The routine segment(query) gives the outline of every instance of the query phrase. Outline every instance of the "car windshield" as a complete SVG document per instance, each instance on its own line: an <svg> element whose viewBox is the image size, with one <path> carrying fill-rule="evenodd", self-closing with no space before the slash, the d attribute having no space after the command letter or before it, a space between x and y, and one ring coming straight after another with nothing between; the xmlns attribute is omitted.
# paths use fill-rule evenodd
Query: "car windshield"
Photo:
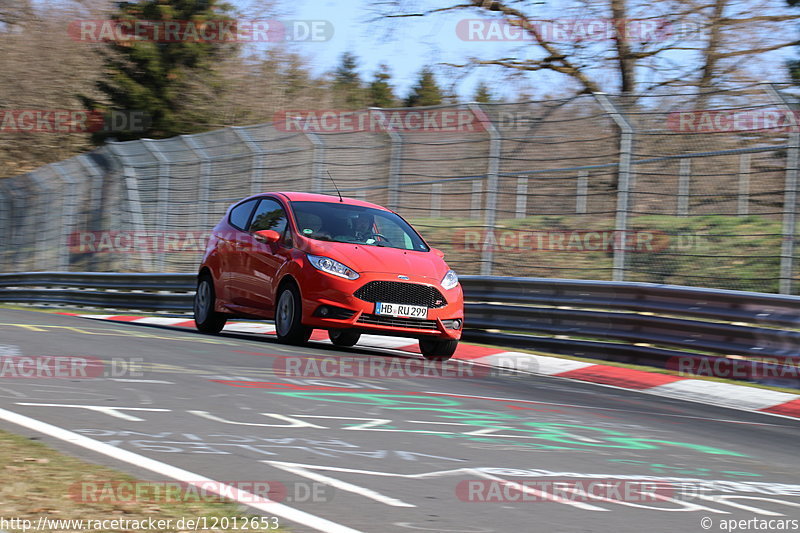
<svg viewBox="0 0 800 533"><path fill-rule="evenodd" d="M428 247L412 227L400 217L393 212L341 203L301 201L291 203L300 234L310 238L327 241L342 242L419 251L429 251Z"/></svg>

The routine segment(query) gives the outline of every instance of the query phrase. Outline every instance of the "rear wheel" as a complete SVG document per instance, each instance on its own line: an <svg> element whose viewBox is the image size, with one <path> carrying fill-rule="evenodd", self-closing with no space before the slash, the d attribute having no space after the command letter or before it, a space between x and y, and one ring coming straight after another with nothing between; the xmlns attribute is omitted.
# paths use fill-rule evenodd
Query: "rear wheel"
<svg viewBox="0 0 800 533"><path fill-rule="evenodd" d="M313 329L305 326L301 323L302 315L302 305L299 291L295 285L291 284L287 284L279 291L275 314L276 335L279 341L288 344L303 344L307 342L310 337Z"/></svg>
<svg viewBox="0 0 800 533"><path fill-rule="evenodd" d="M355 345L360 338L361 334L356 331L344 329L332 329L328 331L329 338L334 345L344 347L350 347Z"/></svg>
<svg viewBox="0 0 800 533"><path fill-rule="evenodd" d="M227 320L226 315L215 311L215 291L212 278L206 274L199 278L196 292L194 300L194 319L197 329L204 333L219 333L223 328Z"/></svg>
<svg viewBox="0 0 800 533"><path fill-rule="evenodd" d="M428 339L420 339L419 342L420 351L425 358L429 360L442 361L450 360L456 349L458 344L458 340L446 339L448 340Z"/></svg>

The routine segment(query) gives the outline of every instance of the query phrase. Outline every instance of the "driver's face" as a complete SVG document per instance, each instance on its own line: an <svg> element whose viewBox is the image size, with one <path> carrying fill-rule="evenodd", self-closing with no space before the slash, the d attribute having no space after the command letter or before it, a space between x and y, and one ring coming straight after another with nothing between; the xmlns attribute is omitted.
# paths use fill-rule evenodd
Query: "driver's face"
<svg viewBox="0 0 800 533"><path fill-rule="evenodd" d="M370 230L372 225L372 221L367 217L363 216L359 216L356 220L356 230L360 232L364 232Z"/></svg>

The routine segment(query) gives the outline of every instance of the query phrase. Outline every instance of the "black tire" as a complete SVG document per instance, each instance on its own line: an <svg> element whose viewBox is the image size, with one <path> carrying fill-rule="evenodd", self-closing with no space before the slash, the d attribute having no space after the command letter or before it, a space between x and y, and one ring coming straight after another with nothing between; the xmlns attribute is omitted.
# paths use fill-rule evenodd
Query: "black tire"
<svg viewBox="0 0 800 533"><path fill-rule="evenodd" d="M420 339L419 342L420 351L425 358L429 360L440 361L445 361L450 359L454 353L458 344L458 340L454 340L450 339L446 340L428 339Z"/></svg>
<svg viewBox="0 0 800 533"><path fill-rule="evenodd" d="M345 329L332 329L328 331L329 338L334 345L342 347L350 347L355 345L360 340L361 333L356 331Z"/></svg>
<svg viewBox="0 0 800 533"><path fill-rule="evenodd" d="M201 332L215 334L221 332L227 321L227 316L214 310L216 301L213 281L211 277L206 274L199 277L198 284L193 306L194 310L194 319L197 329Z"/></svg>
<svg viewBox="0 0 800 533"><path fill-rule="evenodd" d="M306 343L309 339L313 329L303 325L301 321L302 319L302 303L299 291L294 284L289 283L283 286L278 292L275 309L275 317L276 335L279 342L296 345L301 345Z"/></svg>

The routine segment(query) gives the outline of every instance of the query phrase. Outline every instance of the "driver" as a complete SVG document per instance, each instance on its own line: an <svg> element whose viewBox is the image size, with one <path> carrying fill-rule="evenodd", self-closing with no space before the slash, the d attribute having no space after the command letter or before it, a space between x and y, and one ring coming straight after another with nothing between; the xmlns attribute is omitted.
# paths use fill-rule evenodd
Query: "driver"
<svg viewBox="0 0 800 533"><path fill-rule="evenodd" d="M360 213L357 217L354 223L354 227L353 228L355 237L360 240L365 240L374 236L374 219L373 215L365 213Z"/></svg>

